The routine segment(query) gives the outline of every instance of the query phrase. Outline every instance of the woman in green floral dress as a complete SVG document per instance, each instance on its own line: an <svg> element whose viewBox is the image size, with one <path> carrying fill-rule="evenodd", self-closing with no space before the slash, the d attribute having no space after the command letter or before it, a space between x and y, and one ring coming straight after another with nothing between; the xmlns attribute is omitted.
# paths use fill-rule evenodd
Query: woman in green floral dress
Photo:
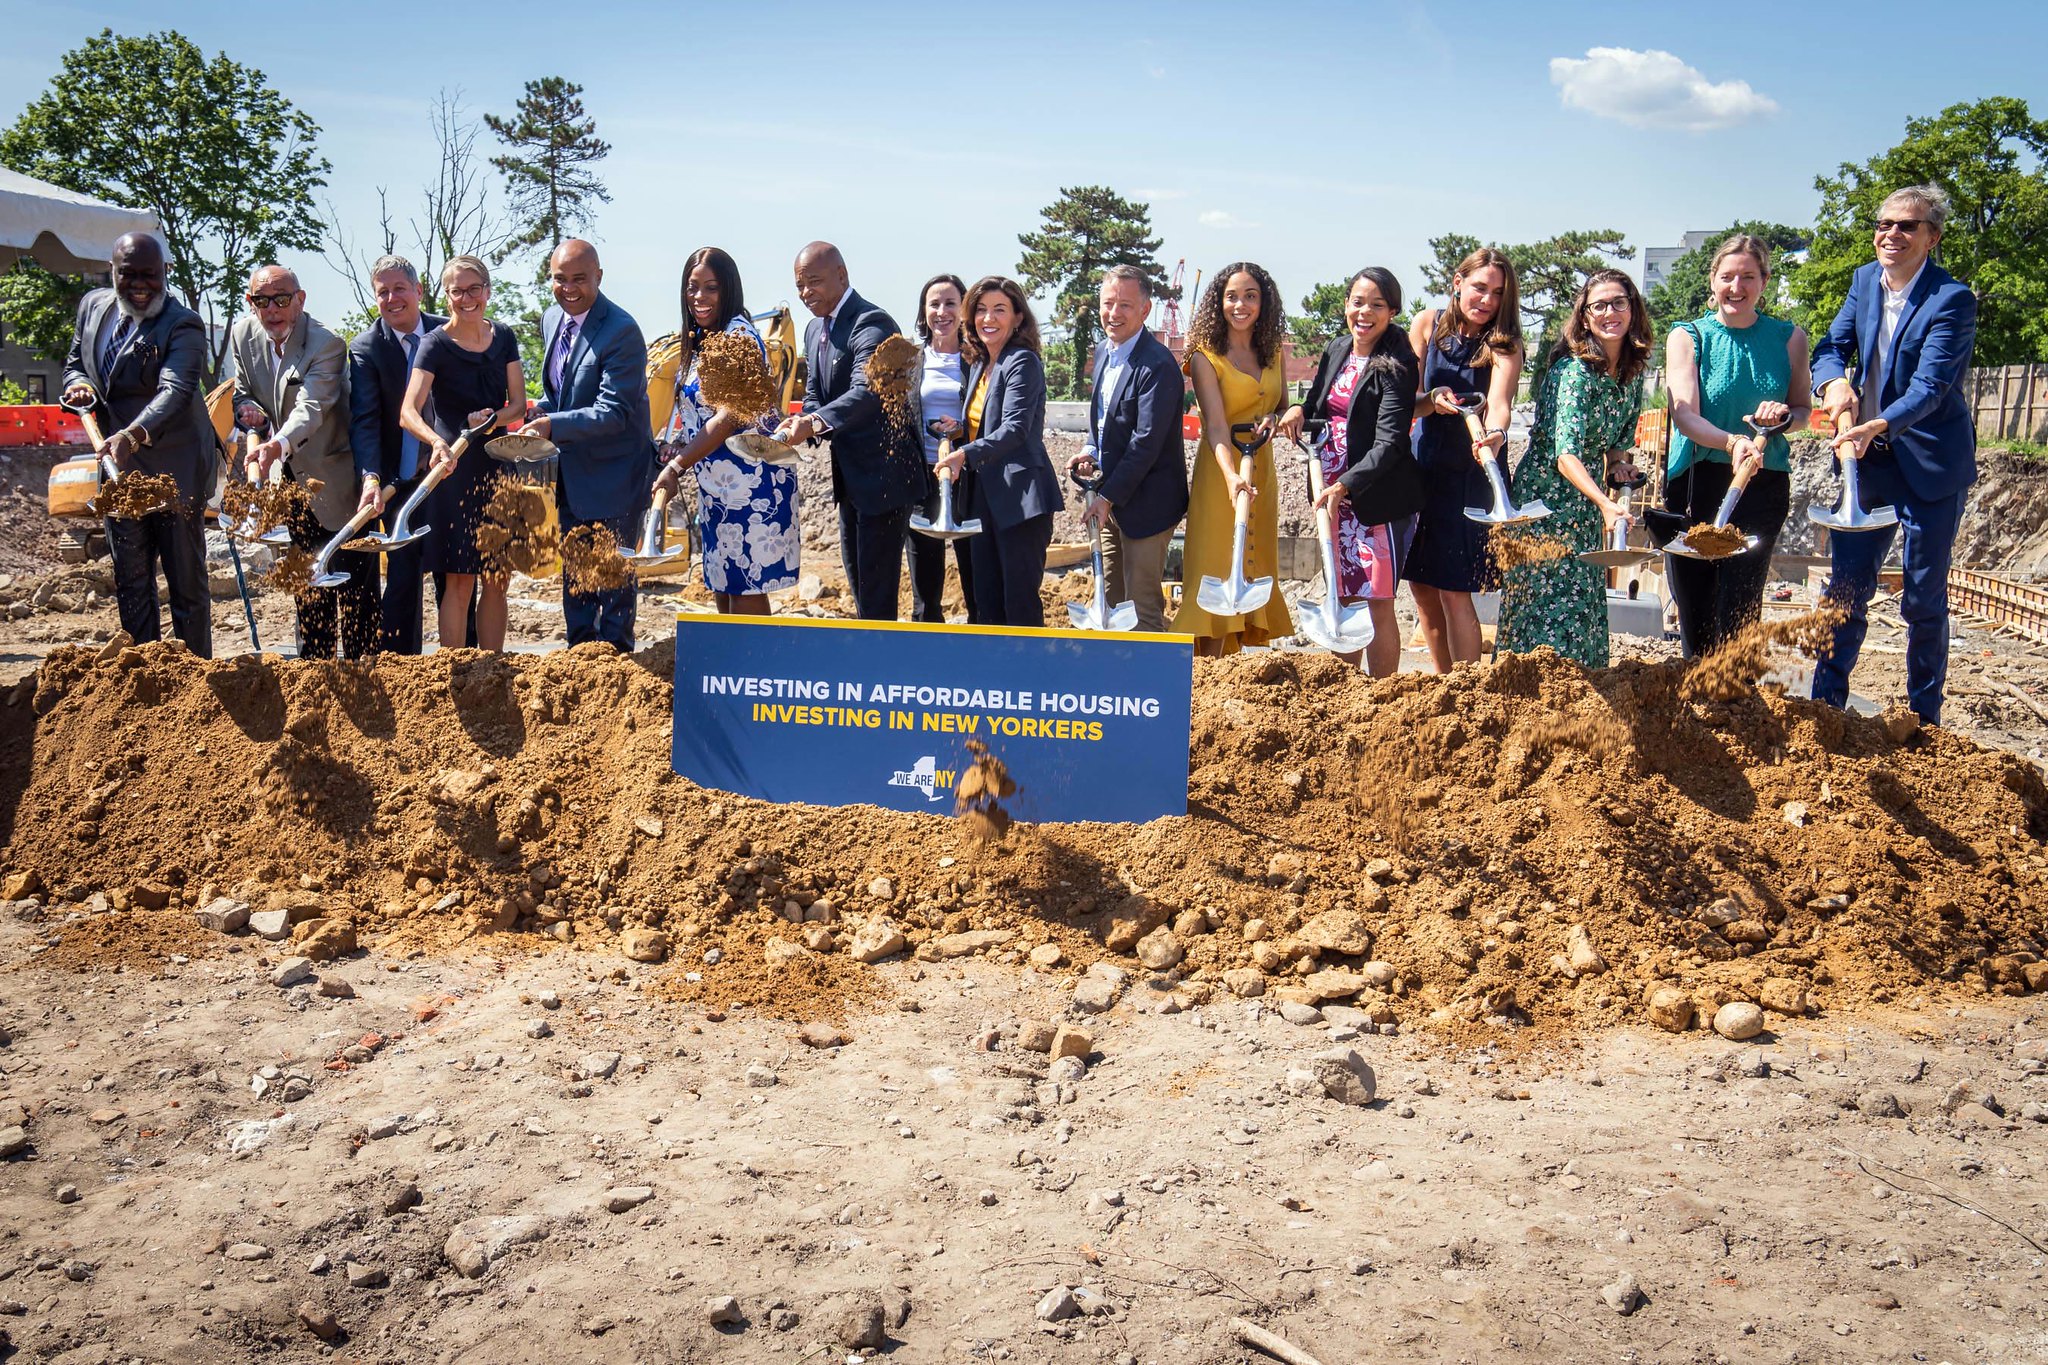
<svg viewBox="0 0 2048 1365"><path fill-rule="evenodd" d="M1609 639L1604 571L1576 559L1579 553L1599 549L1623 511L1605 488L1616 467L1627 460L1641 403L1642 377L1651 344L1650 321L1635 283L1620 271L1604 270L1592 275L1576 296L1539 395L1530 449L1514 472L1511 492L1517 504L1540 498L1552 514L1520 533L1566 543L1571 554L1506 570L1495 654L1530 652L1544 644L1592 669L1609 664Z"/></svg>

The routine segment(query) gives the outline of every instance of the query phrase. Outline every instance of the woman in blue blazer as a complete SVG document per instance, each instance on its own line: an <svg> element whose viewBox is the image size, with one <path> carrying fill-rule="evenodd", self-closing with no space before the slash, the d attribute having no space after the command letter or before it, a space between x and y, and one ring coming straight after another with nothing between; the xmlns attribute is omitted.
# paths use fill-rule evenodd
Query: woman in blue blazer
<svg viewBox="0 0 2048 1365"><path fill-rule="evenodd" d="M944 460L956 475L963 465L975 474L970 514L983 521L983 532L970 540L974 590L980 624L1039 628L1044 624L1040 590L1055 512L1064 502L1043 438L1047 395L1039 331L1022 287L1013 280L990 275L969 288L961 310L968 323L961 344L969 364L965 421L954 428L954 439L966 438Z"/></svg>

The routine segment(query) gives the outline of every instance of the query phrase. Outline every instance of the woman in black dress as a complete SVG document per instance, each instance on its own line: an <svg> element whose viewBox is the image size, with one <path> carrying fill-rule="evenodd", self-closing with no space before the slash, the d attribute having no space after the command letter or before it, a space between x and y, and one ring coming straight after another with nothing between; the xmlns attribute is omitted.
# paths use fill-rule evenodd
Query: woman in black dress
<svg viewBox="0 0 2048 1365"><path fill-rule="evenodd" d="M491 292L488 268L475 256L452 257L441 275L450 319L421 342L401 411L402 426L431 449L434 466L452 466L430 496L426 508L432 529L425 555L425 569L446 576L439 598L439 643L444 649L472 645L502 651L507 623L507 578L486 573L475 539L496 480L496 469L483 447L504 424L522 416L527 402L516 334L485 315ZM493 428L470 443L458 460L451 445L463 430L488 421ZM477 641L466 639L467 606L480 577L482 582L476 608Z"/></svg>

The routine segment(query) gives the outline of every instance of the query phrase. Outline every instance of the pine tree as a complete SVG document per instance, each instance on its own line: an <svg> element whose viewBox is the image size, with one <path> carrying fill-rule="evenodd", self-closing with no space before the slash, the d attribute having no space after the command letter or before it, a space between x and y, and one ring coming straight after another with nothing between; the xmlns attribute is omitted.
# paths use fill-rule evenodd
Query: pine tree
<svg viewBox="0 0 2048 1365"><path fill-rule="evenodd" d="M527 82L512 119L486 113L485 124L509 149L491 162L505 176L507 205L516 219L526 224L496 254L499 262L533 247L545 246L550 252L572 233L590 224L597 205L610 202L609 192L591 168L609 154L610 145L596 135L596 125L582 104L583 87L558 76Z"/></svg>
<svg viewBox="0 0 2048 1365"><path fill-rule="evenodd" d="M1169 282L1155 255L1162 239L1150 236L1149 206L1122 198L1105 186L1063 188L1059 200L1042 211L1043 230L1018 236L1025 250L1017 268L1026 286L1033 294L1051 290L1056 294L1050 322L1068 332L1072 358L1072 389L1078 391L1087 367L1088 344L1093 335L1099 285L1104 271L1111 265L1129 265L1144 271L1158 295Z"/></svg>

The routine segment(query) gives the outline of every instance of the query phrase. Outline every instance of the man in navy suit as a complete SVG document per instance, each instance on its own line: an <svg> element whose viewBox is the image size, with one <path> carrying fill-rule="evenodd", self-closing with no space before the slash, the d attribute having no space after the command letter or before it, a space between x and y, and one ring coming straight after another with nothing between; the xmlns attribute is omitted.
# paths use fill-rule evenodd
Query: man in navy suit
<svg viewBox="0 0 2048 1365"><path fill-rule="evenodd" d="M1924 185L1897 190L1881 206L1874 234L1876 261L1856 270L1846 302L1812 353L1817 403L1836 420L1835 450L1841 458L1858 460L1864 506L1893 505L1904 530L1901 614L1907 626L1907 686L1909 706L1929 725L1939 721L1948 654L1947 574L1964 502L1977 473L1974 424L1961 387L1974 345L1977 305L1973 292L1928 259L1941 237L1950 202L1939 187ZM1832 651L1816 665L1813 696L1839 706L1847 702L1849 680L1867 629L1866 609L1894 531L1831 534L1832 570L1826 598L1849 614L1835 632ZM1852 363L1859 374L1855 384L1847 376Z"/></svg>
<svg viewBox="0 0 2048 1365"><path fill-rule="evenodd" d="M63 376L65 402L78 406L92 404L105 427L105 452L120 471L170 475L178 486L178 505L137 518L105 519L121 627L138 643L162 638L155 577L160 564L169 595L173 631L196 656L211 658L211 618L204 559L204 510L214 477L214 436L201 405L206 363L206 331L195 312L168 296L163 248L147 233L121 236L110 253L113 287L91 290L81 302Z"/></svg>
<svg viewBox="0 0 2048 1365"><path fill-rule="evenodd" d="M1102 480L1083 514L1083 521L1102 525L1105 587L1109 602L1133 601L1141 630L1165 630L1163 579L1171 535L1186 513L1190 494L1180 426L1186 381L1170 350L1144 326L1152 304L1149 279L1133 266L1117 265L1107 270L1098 293L1099 316L1106 339L1096 352L1091 399L1089 442L1068 468L1091 462L1102 470Z"/></svg>
<svg viewBox="0 0 2048 1365"><path fill-rule="evenodd" d="M552 439L560 450L557 502L565 535L577 527L609 528L623 549L637 542L639 522L650 503L655 461L646 383L646 344L637 322L600 292L602 272L594 246L584 240L564 241L549 259L549 283L556 304L543 316L543 398L524 430ZM570 645L601 639L628 653L634 648L635 586L591 592L574 591L564 570L564 613Z"/></svg>
<svg viewBox="0 0 2048 1365"><path fill-rule="evenodd" d="M379 319L351 340L348 352L351 448L361 487L358 509L392 490L381 519L387 532L426 471L418 439L400 428L398 416L414 358L425 335L444 324L444 318L423 313L417 269L403 257L387 254L372 265L371 278ZM379 648L415 656L423 650L422 563L425 545L423 540L386 553L385 581L380 607ZM473 620L468 638L475 639Z"/></svg>
<svg viewBox="0 0 2048 1365"><path fill-rule="evenodd" d="M808 244L795 260L795 288L814 318L806 333L807 376L801 414L784 420L775 435L788 442L827 439L831 452L834 499L838 506L842 564L861 619L898 620L903 546L911 512L925 497L927 473L919 435L890 432L878 396L868 389L866 366L876 347L901 331L891 317L852 291L843 257L834 245L820 241Z"/></svg>

